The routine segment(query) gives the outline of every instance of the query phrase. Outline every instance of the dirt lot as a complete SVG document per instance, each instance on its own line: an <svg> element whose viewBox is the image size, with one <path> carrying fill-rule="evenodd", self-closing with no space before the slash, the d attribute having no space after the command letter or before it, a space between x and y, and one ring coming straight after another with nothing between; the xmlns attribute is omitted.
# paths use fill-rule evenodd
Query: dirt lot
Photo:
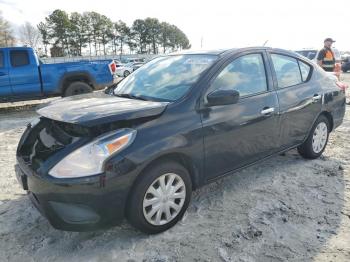
<svg viewBox="0 0 350 262"><path fill-rule="evenodd" d="M261 164L257 165L205 187L195 192L187 214L183 221L169 231L158 235L148 236L136 231L126 223L108 230L84 233L64 232L53 229L43 217L37 212L18 185L14 175L15 151L19 139L27 123L37 116L32 108L20 111L0 112L0 261L186 261L350 261L350 113L347 112L343 125L331 134L329 144L323 156L319 160L307 161L301 158L294 149L283 156L277 156ZM350 85L350 74L344 76Z"/></svg>

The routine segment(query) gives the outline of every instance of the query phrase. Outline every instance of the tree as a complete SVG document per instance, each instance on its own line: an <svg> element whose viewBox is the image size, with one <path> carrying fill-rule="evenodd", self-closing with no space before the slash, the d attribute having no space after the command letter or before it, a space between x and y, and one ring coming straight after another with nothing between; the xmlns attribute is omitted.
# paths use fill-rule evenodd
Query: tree
<svg viewBox="0 0 350 262"><path fill-rule="evenodd" d="M49 30L49 37L54 40L53 44L54 48L56 46L60 46L65 53L69 54L69 36L70 22L68 14L64 11L57 9L51 14L46 18L46 20Z"/></svg>
<svg viewBox="0 0 350 262"><path fill-rule="evenodd" d="M92 38L94 44L95 54L97 56L100 49L99 47L98 49L99 43L99 39L100 37L102 24L101 23L101 16L99 13L93 12L88 12L87 15L89 16L90 26L90 34Z"/></svg>
<svg viewBox="0 0 350 262"><path fill-rule="evenodd" d="M36 50L38 50L39 46L41 43L41 35L38 29L33 26L28 22L25 22L19 29L20 36L20 40L23 45L29 46Z"/></svg>
<svg viewBox="0 0 350 262"><path fill-rule="evenodd" d="M172 32L171 25L165 22L162 22L160 26L160 30L159 41L161 45L163 48L163 53L166 53L167 48L170 47L171 47L170 39L171 33Z"/></svg>
<svg viewBox="0 0 350 262"><path fill-rule="evenodd" d="M152 45L152 48L153 54L157 54L158 52L157 45L160 38L161 29L161 25L158 19L154 18L146 18L144 22L145 22L146 30L147 35L146 40L147 43Z"/></svg>
<svg viewBox="0 0 350 262"><path fill-rule="evenodd" d="M8 21L3 18L2 16L1 9L0 12L0 47L4 47L13 46L15 45L15 39L10 25Z"/></svg>
<svg viewBox="0 0 350 262"><path fill-rule="evenodd" d="M148 34L146 25L144 20L140 19L138 19L133 22L132 28L134 39L136 40L138 48L139 48L139 53L145 53L145 50L147 42L147 34Z"/></svg>
<svg viewBox="0 0 350 262"><path fill-rule="evenodd" d="M169 34L168 38L169 42L169 46L171 47L172 51L175 51L183 49L189 49L191 46L187 37L181 30L174 25L171 25L169 28Z"/></svg>
<svg viewBox="0 0 350 262"><path fill-rule="evenodd" d="M86 38L86 40L88 44L89 48L89 53L91 57L92 51L91 47L92 41L92 25L91 18L88 12L84 12L82 16L82 23L84 23L86 28L86 32L85 32L87 40Z"/></svg>
<svg viewBox="0 0 350 262"><path fill-rule="evenodd" d="M113 32L113 25L112 21L108 18L105 16L103 15L99 18L101 18L100 24L101 22L100 35L100 42L102 43L103 47L103 52L105 56L106 54L106 46L113 38L114 37Z"/></svg>
<svg viewBox="0 0 350 262"><path fill-rule="evenodd" d="M131 35L131 31L129 27L122 21L120 20L114 24L115 29L116 33L116 38L119 42L120 48L120 57L123 53L123 48L124 44L128 44L128 42L130 39ZM130 49L130 44L129 47Z"/></svg>
<svg viewBox="0 0 350 262"><path fill-rule="evenodd" d="M88 47L91 55L93 48L96 54L94 55L112 53L117 54L118 47L120 56L124 53L125 46L127 46L132 54L135 51L139 53L150 53L157 54L160 50L164 52L190 48L190 44L188 39L184 33L178 28L165 22L161 22L156 18L136 19L130 28L121 20L114 23L107 17L96 12L86 12L82 14L75 12L68 14L61 10L57 9L45 18L45 22L41 22L38 27L45 49L46 54L48 45L55 55L66 54L82 55L84 49Z"/></svg>
<svg viewBox="0 0 350 262"><path fill-rule="evenodd" d="M50 43L49 38L49 29L46 23L42 22L40 22L37 26L38 29L41 36L42 42L44 46L45 57L46 55L47 57L47 48Z"/></svg>
<svg viewBox="0 0 350 262"><path fill-rule="evenodd" d="M126 44L128 45L130 52L130 53L134 53L135 49L136 51L138 47L138 45L135 32L133 30L129 30L129 32L127 38Z"/></svg>
<svg viewBox="0 0 350 262"><path fill-rule="evenodd" d="M72 12L69 19L70 20L69 37L69 41L71 53L80 56L82 55L82 49L87 46L88 40L88 33L89 27L84 18L82 15L76 12Z"/></svg>

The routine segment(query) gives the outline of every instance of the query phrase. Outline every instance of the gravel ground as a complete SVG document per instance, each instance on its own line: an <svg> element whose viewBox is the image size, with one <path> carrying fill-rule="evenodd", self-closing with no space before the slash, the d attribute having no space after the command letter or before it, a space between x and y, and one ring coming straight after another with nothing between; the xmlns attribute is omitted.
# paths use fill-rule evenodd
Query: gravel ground
<svg viewBox="0 0 350 262"><path fill-rule="evenodd" d="M169 261L350 261L350 143L350 113L347 112L343 125L330 135L330 141L324 154L320 159L309 161L302 159L294 149L283 156L276 156L261 164L256 165L197 190L194 194L187 214L181 222L173 228L162 234L150 236L140 233L126 223L108 230L81 233L60 231L53 229L31 204L15 179L14 169L16 145L27 123L37 116L32 108L24 111L8 111L0 113L0 261ZM350 73L344 79L350 84Z"/></svg>

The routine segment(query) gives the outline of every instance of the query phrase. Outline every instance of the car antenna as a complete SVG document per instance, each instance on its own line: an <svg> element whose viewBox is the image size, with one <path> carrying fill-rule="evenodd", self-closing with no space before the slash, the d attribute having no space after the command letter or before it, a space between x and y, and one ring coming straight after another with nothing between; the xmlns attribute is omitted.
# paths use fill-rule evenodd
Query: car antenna
<svg viewBox="0 0 350 262"><path fill-rule="evenodd" d="M264 47L268 42L269 40L266 40L263 45Z"/></svg>

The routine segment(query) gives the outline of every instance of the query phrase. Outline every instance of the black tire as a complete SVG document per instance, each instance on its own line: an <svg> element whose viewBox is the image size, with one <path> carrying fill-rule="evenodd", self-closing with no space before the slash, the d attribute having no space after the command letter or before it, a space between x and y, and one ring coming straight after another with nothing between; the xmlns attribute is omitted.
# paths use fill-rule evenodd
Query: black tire
<svg viewBox="0 0 350 262"><path fill-rule="evenodd" d="M158 163L145 171L138 180L130 193L126 210L126 216L129 222L135 227L141 231L148 234L154 234L162 232L174 226L183 216L189 204L191 198L192 190L192 184L190 176L187 170L181 165L175 162L167 161L162 163ZM184 182L186 195L182 207L176 216L171 220L167 223L162 225L154 225L148 222L144 214L143 202L147 191L152 184L159 178L163 175L171 173L178 175L182 180Z"/></svg>
<svg viewBox="0 0 350 262"><path fill-rule="evenodd" d="M126 77L131 74L130 73L128 70L125 70L124 73L124 77Z"/></svg>
<svg viewBox="0 0 350 262"><path fill-rule="evenodd" d="M308 137L304 142L304 143L297 148L300 155L305 158L308 159L315 159L321 156L327 145L329 136L330 129L330 125L329 121L327 117L323 115L320 115L313 126ZM323 147L320 151L315 151L313 145L313 143L314 139L313 139L316 128L321 124L319 123L323 123L327 126L327 131L325 143Z"/></svg>
<svg viewBox="0 0 350 262"><path fill-rule="evenodd" d="M79 82L72 82L65 90L62 96L64 97L76 95L82 94L89 93L93 91L93 88L89 85L87 83L78 81Z"/></svg>

